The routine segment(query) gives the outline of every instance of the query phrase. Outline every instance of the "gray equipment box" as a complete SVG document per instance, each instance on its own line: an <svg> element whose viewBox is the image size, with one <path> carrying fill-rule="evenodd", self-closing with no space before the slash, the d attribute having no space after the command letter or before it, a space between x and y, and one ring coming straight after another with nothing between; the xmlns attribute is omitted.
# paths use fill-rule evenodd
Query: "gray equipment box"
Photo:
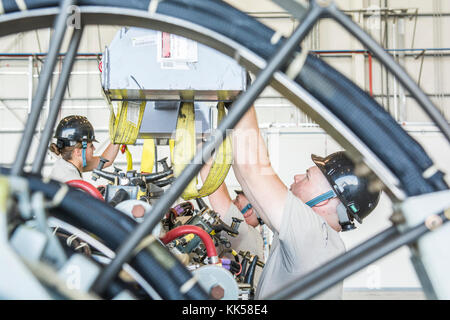
<svg viewBox="0 0 450 320"><path fill-rule="evenodd" d="M168 138L175 132L177 121L177 117L181 103L180 101L148 101L144 113L139 133L139 138L148 138L152 137L159 138ZM214 123L215 119L213 110L217 104L216 102L194 102L195 118L195 128L197 134L208 133L214 128Z"/></svg>
<svg viewBox="0 0 450 320"><path fill-rule="evenodd" d="M195 101L196 119L196 132L203 133L210 131L213 127L211 113L211 109L217 105L217 101L233 101L239 93L246 89L246 71L231 58L213 49L189 39L175 35L148 29L138 28L121 28L103 54L102 63L102 87L109 102L124 100L147 101L143 119L140 130L139 137L143 138L152 137L167 137L175 130L180 101Z"/></svg>

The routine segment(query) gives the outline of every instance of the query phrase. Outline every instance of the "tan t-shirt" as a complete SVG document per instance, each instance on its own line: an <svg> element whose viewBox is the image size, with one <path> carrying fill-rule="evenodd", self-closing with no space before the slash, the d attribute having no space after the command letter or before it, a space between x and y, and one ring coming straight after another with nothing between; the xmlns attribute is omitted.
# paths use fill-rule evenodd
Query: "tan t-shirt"
<svg viewBox="0 0 450 320"><path fill-rule="evenodd" d="M239 234L235 237L230 236L226 235L230 242L232 247L236 252L243 251L249 251L251 255L257 255L259 260L264 261L264 242L261 234L258 227L255 228L247 224L244 219L243 215L236 206L232 203L230 207L225 215L222 219L225 224L231 225L233 217L243 220L240 224L238 230ZM256 288L260 277L262 272L262 267L256 266L253 283ZM241 261L242 259L241 255L240 257ZM247 267L250 265L247 263Z"/></svg>
<svg viewBox="0 0 450 320"><path fill-rule="evenodd" d="M337 256L345 252L345 246L338 232L331 228L322 217L318 215L308 206L290 192L289 190L283 213L282 224L279 233L275 231L270 253L265 266L255 295L255 299L264 299L306 274ZM342 299L342 293L343 281L339 283L318 295L313 299Z"/></svg>
<svg viewBox="0 0 450 320"><path fill-rule="evenodd" d="M78 169L71 163L61 158L59 158L55 163L50 174L49 178L64 183L71 180L82 180L82 176Z"/></svg>

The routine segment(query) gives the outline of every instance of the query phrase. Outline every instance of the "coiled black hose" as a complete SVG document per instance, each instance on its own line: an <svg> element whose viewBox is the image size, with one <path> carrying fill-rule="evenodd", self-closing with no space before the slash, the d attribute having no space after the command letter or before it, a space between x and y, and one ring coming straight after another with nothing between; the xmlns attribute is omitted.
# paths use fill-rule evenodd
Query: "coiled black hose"
<svg viewBox="0 0 450 320"><path fill-rule="evenodd" d="M433 191L447 189L442 172L436 172L433 178L428 181L422 176L422 172L434 164L420 145L402 129L388 113L374 100L349 80L329 66L323 61L310 55L305 63L305 66L297 78L303 87L313 94L358 135L383 161L399 178L402 182L402 186L408 195L416 195Z"/></svg>
<svg viewBox="0 0 450 320"><path fill-rule="evenodd" d="M104 241L110 249L116 250L135 228L137 222L101 201L87 195L81 191L70 188L61 203L49 213L60 219L92 233ZM185 299L196 299L203 300L208 299L208 295L197 283L185 292L180 292L181 286L192 279L192 275L157 239L134 256L130 263L157 292L164 299L180 300ZM32 192L42 192L47 199L52 199L61 186L58 182L52 181L44 183L39 175L25 174ZM0 173L7 175L10 170L5 168L0 168Z"/></svg>

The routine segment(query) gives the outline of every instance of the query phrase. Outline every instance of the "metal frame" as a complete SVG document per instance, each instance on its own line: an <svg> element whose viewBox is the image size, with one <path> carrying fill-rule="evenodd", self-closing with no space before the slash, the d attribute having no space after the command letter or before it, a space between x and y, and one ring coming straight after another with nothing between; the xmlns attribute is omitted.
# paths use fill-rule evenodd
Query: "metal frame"
<svg viewBox="0 0 450 320"><path fill-rule="evenodd" d="M201 151L195 155L192 161L186 167L172 185L169 192L158 201L153 208L152 215L145 219L122 245L118 249L117 256L104 270L99 276L93 286L93 290L101 293L120 270L122 264L130 258L134 249L147 234L151 232L164 215L167 210L178 198L186 187L188 182L197 176L204 164L203 160L208 158L220 145L227 134L227 131L233 128L247 111L254 101L268 84L273 76L274 72L278 70L303 39L322 13L322 9L318 6L312 6L307 17L299 26L294 33L278 51L267 65L265 69L258 74L253 84L234 102L229 110L228 114L220 123L216 131L204 145Z"/></svg>
<svg viewBox="0 0 450 320"><path fill-rule="evenodd" d="M398 180L370 150L344 124L339 121L317 100L278 70L305 36L312 26L322 17L332 17L369 48L377 56L411 93L442 131L448 140L450 136L448 126L441 116L436 114L435 109L431 102L410 78L378 44L368 40L363 32L330 1L310 0L311 5L302 23L268 63L245 48L221 35L199 26L182 20L158 14L150 15L146 12L128 9L90 6L79 8L83 18L83 25L92 24L116 24L131 25L169 31L203 43L237 59L239 63L255 73L261 70L252 86L235 102L228 115L221 123L216 133L205 145L202 151L190 163L171 187L153 208L153 214L142 223L119 248L116 256L98 278L94 287L100 293L129 258L134 248L148 232L152 230L191 180L200 170L203 164L203 155L208 155L222 140L218 136L224 137L229 129L233 128L259 94L269 83L299 107L312 114L317 123L333 136L343 147L348 147L355 158L364 161L383 181L388 188L388 193L397 201L404 200L405 196L398 186ZM343 255L333 263L328 265L329 270L340 271L323 275L320 269L313 271L304 277L298 285L284 289L277 293L273 298L286 298L300 292L302 297L309 298L347 276L404 244L412 242L428 231L422 224L401 233L396 227L391 227L373 238ZM54 8L39 9L0 16L0 35L44 27L57 16L54 36L56 40L64 34L66 27L60 23L65 17L62 7L58 9ZM23 171L23 166L30 144L30 133L34 132L48 83L48 78L53 69L59 47L58 42L52 39L50 51L45 64L24 134L24 143L19 149L12 173L19 176ZM68 5L71 1L66 0L62 5Z"/></svg>
<svg viewBox="0 0 450 320"><path fill-rule="evenodd" d="M41 173L42 168L45 160L46 153L53 131L64 95L67 87L70 75L76 56L83 32L83 28L78 29L74 29L67 53L64 59L63 65L53 99L51 101L48 117L44 130L42 133L40 142L32 168L32 173Z"/></svg>
<svg viewBox="0 0 450 320"><path fill-rule="evenodd" d="M62 229L75 235L82 240L88 244L102 253L106 257L110 259L114 259L115 255L114 251L105 246L105 245L90 235L75 227L61 220L54 217L49 217L48 222L49 226ZM123 270L129 273L141 286L149 295L152 299L157 300L161 300L161 297L159 295L148 282L143 279L135 269L128 264L123 264Z"/></svg>
<svg viewBox="0 0 450 320"><path fill-rule="evenodd" d="M58 16L54 26L55 32L51 40L49 47L49 53L43 67L38 84L37 90L32 102L31 110L24 128L24 132L20 147L17 152L14 164L12 168L11 174L20 176L23 172L23 168L31 145L32 139L47 92L52 75L67 27L66 21L68 9L75 2L72 0L64 0L61 4Z"/></svg>

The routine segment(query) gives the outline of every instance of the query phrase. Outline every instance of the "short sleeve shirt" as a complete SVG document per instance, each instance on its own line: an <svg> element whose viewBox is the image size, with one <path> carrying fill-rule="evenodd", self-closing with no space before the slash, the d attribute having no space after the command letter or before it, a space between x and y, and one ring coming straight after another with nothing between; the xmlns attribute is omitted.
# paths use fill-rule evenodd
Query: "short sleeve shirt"
<svg viewBox="0 0 450 320"><path fill-rule="evenodd" d="M64 183L71 180L82 180L82 176L79 170L71 163L61 158L59 158L55 163L50 174L49 178Z"/></svg>
<svg viewBox="0 0 450 320"><path fill-rule="evenodd" d="M288 190L288 194L283 213L282 223L279 232L274 232L274 236L270 253L259 282L255 297L257 299L264 299L289 284L310 272L321 265L344 253L345 249L344 243L337 232L329 226L323 218L316 213ZM342 298L342 282L341 282L321 293L314 299L330 299L337 300Z"/></svg>

